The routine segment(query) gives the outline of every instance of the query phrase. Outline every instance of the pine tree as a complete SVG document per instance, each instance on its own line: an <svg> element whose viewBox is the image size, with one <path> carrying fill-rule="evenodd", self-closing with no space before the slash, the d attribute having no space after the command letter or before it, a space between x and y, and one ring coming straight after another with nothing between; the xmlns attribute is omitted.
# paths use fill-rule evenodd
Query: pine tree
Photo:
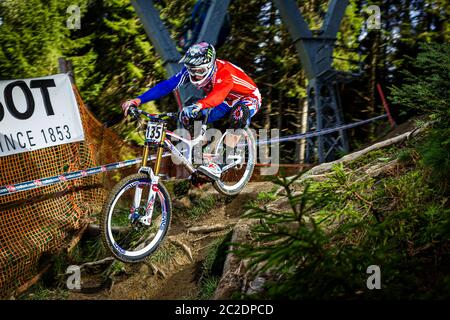
<svg viewBox="0 0 450 320"><path fill-rule="evenodd" d="M5 0L0 3L0 16L2 20L0 27L0 79L11 79L43 76L58 73L58 58L78 49L86 46L88 39L83 38L71 39L71 32L67 27L66 23L69 16L66 11L72 1L66 0L61 1L53 0L48 1L36 0L25 1L17 0ZM87 3L87 0L77 2L82 5ZM78 58L82 60L83 56Z"/></svg>

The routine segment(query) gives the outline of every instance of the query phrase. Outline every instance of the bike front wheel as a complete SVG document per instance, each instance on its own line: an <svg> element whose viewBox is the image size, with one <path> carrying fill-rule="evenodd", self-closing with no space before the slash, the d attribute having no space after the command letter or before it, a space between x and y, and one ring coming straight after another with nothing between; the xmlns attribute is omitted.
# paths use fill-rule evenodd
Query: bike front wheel
<svg viewBox="0 0 450 320"><path fill-rule="evenodd" d="M143 224L139 218L144 216L149 206L148 197L150 191L152 187L151 180L147 174L134 174L123 179L113 188L104 207L101 217L101 228L102 238L105 245L117 259L127 263L139 262L142 261L154 252L161 244L169 228L171 217L172 207L168 191L161 182L152 189L156 192L153 204L153 212L151 221L149 225Z"/></svg>

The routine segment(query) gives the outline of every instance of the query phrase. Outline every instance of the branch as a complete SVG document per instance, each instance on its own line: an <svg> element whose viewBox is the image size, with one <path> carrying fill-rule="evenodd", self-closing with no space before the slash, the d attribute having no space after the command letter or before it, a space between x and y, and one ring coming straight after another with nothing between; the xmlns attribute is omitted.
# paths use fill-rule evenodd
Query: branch
<svg viewBox="0 0 450 320"><path fill-rule="evenodd" d="M30 287L39 281L45 272L47 272L50 267L52 263L50 261L39 273L27 282L22 285L18 288L16 290L12 298L16 297L28 290Z"/></svg>
<svg viewBox="0 0 450 320"><path fill-rule="evenodd" d="M302 176L300 180L305 180L309 178L309 176L321 174L327 171L330 171L335 164L343 163L347 163L355 160L372 151L376 150L395 144L400 143L415 136L421 132L425 130L426 126L402 134L393 138L382 141L378 143L372 145L364 149L347 155L335 161L324 163L314 167L308 171Z"/></svg>
<svg viewBox="0 0 450 320"><path fill-rule="evenodd" d="M84 233L87 229L89 225L90 224L87 224L82 227L82 228L74 238L72 239L67 248L67 253L69 253L74 249L81 239Z"/></svg>

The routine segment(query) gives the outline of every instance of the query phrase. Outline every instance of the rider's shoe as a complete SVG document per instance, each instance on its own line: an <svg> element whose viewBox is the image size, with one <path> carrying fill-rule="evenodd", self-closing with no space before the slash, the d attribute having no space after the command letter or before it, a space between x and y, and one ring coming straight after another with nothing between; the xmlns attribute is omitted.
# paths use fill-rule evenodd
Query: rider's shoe
<svg viewBox="0 0 450 320"><path fill-rule="evenodd" d="M213 162L211 162L208 164L199 166L197 170L201 173L214 180L215 181L219 180L221 176L222 171L221 167Z"/></svg>

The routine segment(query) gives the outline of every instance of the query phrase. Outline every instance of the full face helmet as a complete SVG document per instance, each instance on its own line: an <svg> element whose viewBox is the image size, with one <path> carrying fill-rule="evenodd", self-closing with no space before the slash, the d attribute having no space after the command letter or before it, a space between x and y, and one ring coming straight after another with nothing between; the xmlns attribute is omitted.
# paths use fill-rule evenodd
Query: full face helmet
<svg viewBox="0 0 450 320"><path fill-rule="evenodd" d="M196 87L201 88L208 84L212 78L215 72L216 68L216 53L214 47L210 44L206 42L201 42L191 46L183 57L178 63L184 63L188 71L191 83L193 83Z"/></svg>

